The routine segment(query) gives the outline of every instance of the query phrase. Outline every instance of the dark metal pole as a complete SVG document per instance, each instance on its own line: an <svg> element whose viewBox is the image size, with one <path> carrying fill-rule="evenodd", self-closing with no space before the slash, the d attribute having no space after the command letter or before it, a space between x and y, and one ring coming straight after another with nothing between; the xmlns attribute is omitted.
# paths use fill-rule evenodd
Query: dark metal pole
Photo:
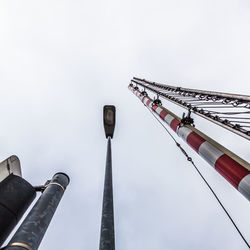
<svg viewBox="0 0 250 250"><path fill-rule="evenodd" d="M108 137L107 153L106 160L105 180L104 183L103 203L102 212L101 232L100 241L100 245L99 249L102 250L115 250L115 243L114 226L114 222L113 201L113 197L112 176L112 167L111 146L111 137Z"/></svg>
<svg viewBox="0 0 250 250"><path fill-rule="evenodd" d="M11 174L0 183L0 247L6 239L14 228L36 196L35 190L29 183L19 176Z"/></svg>
<svg viewBox="0 0 250 250"><path fill-rule="evenodd" d="M8 244L4 249L13 250L20 250L22 249L33 250L37 250L45 233L55 212L58 205L69 182L69 178L66 174L62 173L58 173L54 175L54 176L32 209Z"/></svg>

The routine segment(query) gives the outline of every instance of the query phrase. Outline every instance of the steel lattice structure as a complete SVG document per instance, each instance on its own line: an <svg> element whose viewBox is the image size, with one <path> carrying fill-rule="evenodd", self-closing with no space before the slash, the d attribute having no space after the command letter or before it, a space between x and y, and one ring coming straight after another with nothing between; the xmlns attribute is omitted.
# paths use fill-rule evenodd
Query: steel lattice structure
<svg viewBox="0 0 250 250"><path fill-rule="evenodd" d="M178 87L152 82L147 80L134 77L130 82L138 86L143 87L143 91L148 90L154 93L159 97L161 97L186 109L194 113L243 137L250 140L250 96L225 93L220 92L206 91L201 90Z"/></svg>

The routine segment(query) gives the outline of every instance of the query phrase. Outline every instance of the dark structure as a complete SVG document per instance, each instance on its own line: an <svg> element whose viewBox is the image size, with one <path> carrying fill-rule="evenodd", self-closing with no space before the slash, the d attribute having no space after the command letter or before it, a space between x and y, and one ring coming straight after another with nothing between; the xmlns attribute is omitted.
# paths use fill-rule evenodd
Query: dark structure
<svg viewBox="0 0 250 250"><path fill-rule="evenodd" d="M20 250L20 248L25 249L32 250L36 250L39 246L59 203L69 182L69 178L66 174L62 173L58 173L54 175L51 181L48 182L42 194L34 206L21 225L12 238L9 243L4 249L13 250Z"/></svg>
<svg viewBox="0 0 250 250"><path fill-rule="evenodd" d="M111 139L113 135L115 124L115 106L104 106L104 125L106 137L108 138L106 162L105 178L104 185L103 203L102 212L101 230L100 241L100 245L99 250L115 250L115 244L114 221L113 196L112 173L112 168L111 145Z"/></svg>
<svg viewBox="0 0 250 250"><path fill-rule="evenodd" d="M103 109L103 119L105 132L106 138L110 137L113 138L113 136L115 125L115 118L116 111L115 106L111 105L105 105Z"/></svg>
<svg viewBox="0 0 250 250"><path fill-rule="evenodd" d="M36 196L35 189L26 181L22 177L11 174L0 183L0 247L6 239L19 221L29 206Z"/></svg>

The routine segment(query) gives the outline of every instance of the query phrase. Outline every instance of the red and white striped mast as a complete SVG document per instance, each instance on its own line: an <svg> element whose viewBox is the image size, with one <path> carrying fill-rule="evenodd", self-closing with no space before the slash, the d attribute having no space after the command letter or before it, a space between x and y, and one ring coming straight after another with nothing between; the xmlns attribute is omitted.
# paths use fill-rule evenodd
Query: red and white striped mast
<svg viewBox="0 0 250 250"><path fill-rule="evenodd" d="M193 126L189 124L182 123L182 119L167 109L158 102L158 103L147 96L145 89L148 89L155 93L159 94L159 91L152 91L153 87L148 84L143 85L142 81L146 81L144 80L138 81L138 78L133 78L137 80L132 80L136 85L130 84L128 88L141 100L143 104L149 108L155 114L160 117L163 122L165 123L209 164L245 197L250 201L250 164L232 152L227 149L217 142L209 137ZM139 90L137 83L143 87L143 91ZM244 130L240 131L241 135L245 133L247 137L247 131L246 134ZM189 93L192 91L188 88ZM208 93L213 94L213 91Z"/></svg>

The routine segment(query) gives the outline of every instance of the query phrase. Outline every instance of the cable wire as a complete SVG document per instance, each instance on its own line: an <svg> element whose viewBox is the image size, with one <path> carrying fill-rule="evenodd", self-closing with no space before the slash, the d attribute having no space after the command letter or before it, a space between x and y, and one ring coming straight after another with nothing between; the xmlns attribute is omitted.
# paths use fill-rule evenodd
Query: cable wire
<svg viewBox="0 0 250 250"><path fill-rule="evenodd" d="M195 164L192 159L177 141L169 131L160 120L153 112L152 110L145 105L147 108L155 118L172 138L176 145L181 151L185 156L190 163L191 161L191 163L199 175L205 183L214 196L217 201L228 217L237 231L241 237L242 239L248 247L250 250L250 246L249 244L234 221L233 219L228 212L213 189L202 174L199 170L197 166Z"/></svg>

